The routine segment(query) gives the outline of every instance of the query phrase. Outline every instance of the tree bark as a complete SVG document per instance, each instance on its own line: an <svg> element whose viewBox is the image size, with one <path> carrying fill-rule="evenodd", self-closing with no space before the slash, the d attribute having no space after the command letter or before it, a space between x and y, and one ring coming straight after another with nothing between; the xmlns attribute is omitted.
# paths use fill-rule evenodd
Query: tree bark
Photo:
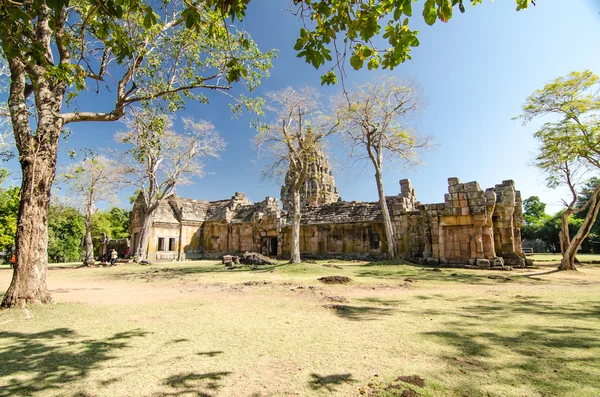
<svg viewBox="0 0 600 397"><path fill-rule="evenodd" d="M91 193L86 207L85 220L86 233L85 236L85 256L83 264L87 266L95 264L94 263L93 249L92 230L93 201L93 193Z"/></svg>
<svg viewBox="0 0 600 397"><path fill-rule="evenodd" d="M93 265L95 263L94 259L93 250L92 229L91 220L86 220L85 225L86 229L85 240L85 245L86 249L83 264L87 266Z"/></svg>
<svg viewBox="0 0 600 397"><path fill-rule="evenodd" d="M379 198L380 205L382 213L383 220L386 237L387 245L387 254L389 259L395 259L395 238L392 224L391 219L385 198L384 188L382 180L382 176L381 169L376 166L375 178L376 180Z"/></svg>
<svg viewBox="0 0 600 397"><path fill-rule="evenodd" d="M135 262L139 262L143 260L147 260L148 253L148 249L150 234L153 218L153 211L149 213L144 213L142 224L139 234L139 241L137 245L137 251L134 257Z"/></svg>
<svg viewBox="0 0 600 397"><path fill-rule="evenodd" d="M568 224L568 217L571 212L566 210L561 219L561 245L564 245L563 255L558 270L577 270L575 264L577 251L589 233L597 218L598 213L600 209L600 187L598 187L590 199L590 204L585 218L582 224L573 239L570 239Z"/></svg>
<svg viewBox="0 0 600 397"><path fill-rule="evenodd" d="M47 225L47 216L50 199L50 190L54 175L56 156L56 151L54 155L50 154L38 159L33 163L21 162L23 177L16 237L16 261L12 281L5 295L1 306L5 308L14 307L21 307L29 303L49 303L52 299L46 283L46 277L48 261L47 246L48 242Z"/></svg>
<svg viewBox="0 0 600 397"><path fill-rule="evenodd" d="M301 205L300 190L295 187L296 183L292 188L292 200L293 204L291 218L292 216L291 244L290 263L301 263L300 250L300 233L301 211Z"/></svg>
<svg viewBox="0 0 600 397"><path fill-rule="evenodd" d="M47 79L45 64L30 63L26 65L24 60L18 56L7 59L11 73L10 89L8 102L22 174L21 197L17 225L14 273L11 283L4 297L1 307L6 308L24 305L28 303L50 303L51 298L46 281L48 260L47 247L48 240L47 227L52 184L55 177L57 153L60 133L64 123L60 116L60 111L66 87L65 82L52 82ZM38 17L36 32L36 37L42 47L47 49L47 59L52 59L52 53L50 48L49 7L42 6ZM27 105L28 90L26 83L26 75L32 80L37 114L37 123L35 133L31 130Z"/></svg>

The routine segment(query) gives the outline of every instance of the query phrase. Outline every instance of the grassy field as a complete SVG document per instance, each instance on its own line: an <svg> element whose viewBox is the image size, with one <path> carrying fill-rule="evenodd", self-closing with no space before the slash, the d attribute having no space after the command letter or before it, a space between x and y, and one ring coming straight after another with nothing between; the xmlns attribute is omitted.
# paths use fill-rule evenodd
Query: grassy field
<svg viewBox="0 0 600 397"><path fill-rule="evenodd" d="M510 272L423 268L416 265L336 261L227 270L215 261L162 263L146 266L129 264L106 268L51 267L48 277L56 305L0 311L0 396L326 396L400 396L409 389L423 396L599 396L600 388L600 265L586 264L597 258L582 256L578 272L555 272L556 255L532 256L538 267ZM326 285L316 279L333 275L351 277L350 284ZM7 289L12 272L0 266L0 291Z"/></svg>

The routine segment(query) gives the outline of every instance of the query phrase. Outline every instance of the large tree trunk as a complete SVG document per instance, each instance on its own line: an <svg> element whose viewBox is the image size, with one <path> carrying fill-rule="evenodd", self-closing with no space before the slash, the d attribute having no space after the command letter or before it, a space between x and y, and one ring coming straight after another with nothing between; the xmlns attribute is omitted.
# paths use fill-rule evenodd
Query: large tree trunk
<svg viewBox="0 0 600 397"><path fill-rule="evenodd" d="M2 303L2 308L15 307L21 307L28 303L51 303L51 296L47 287L46 278L48 261L47 246L48 242L47 225L47 219L51 186L55 173L56 151L39 157L32 163L25 161L21 161L22 172L23 176L16 237L16 261L12 281ZM55 144L58 145L58 138Z"/></svg>
<svg viewBox="0 0 600 397"><path fill-rule="evenodd" d="M577 270L575 266L575 257L577 248L574 243L570 238L568 223L568 219L571 211L565 211L561 218L561 226L559 238L561 247L562 258L559 267L560 270Z"/></svg>
<svg viewBox="0 0 600 397"><path fill-rule="evenodd" d="M22 306L28 303L49 303L52 299L46 283L46 273L48 266L48 208L50 204L50 192L54 179L56 167L56 156L59 132L47 133L48 139L34 154L22 155L20 159L23 178L21 185L21 200L17 224L16 247L15 255L16 259L12 281L2 303L2 307Z"/></svg>
<svg viewBox="0 0 600 397"><path fill-rule="evenodd" d="M391 219L385 198L381 169L376 166L375 178L376 180L379 198L380 205L382 213L383 220L386 237L387 245L387 254L389 259L395 259L395 249L396 243L392 224Z"/></svg>
<svg viewBox="0 0 600 397"><path fill-rule="evenodd" d="M301 211L301 206L300 189L292 187L292 201L293 201L291 217L292 217L291 244L290 263L301 263L300 250L300 233Z"/></svg>
<svg viewBox="0 0 600 397"><path fill-rule="evenodd" d="M147 260L149 240L150 236L151 228L153 221L153 211L149 213L144 213L142 224L139 234L139 240L137 246L137 251L134 257L135 262L139 262L143 260Z"/></svg>
<svg viewBox="0 0 600 397"><path fill-rule="evenodd" d="M93 189L90 193L85 211L85 225L86 229L85 240L85 256L83 264L88 266L94 264L93 250L92 229L92 218L94 209L93 208L94 194Z"/></svg>
<svg viewBox="0 0 600 397"><path fill-rule="evenodd" d="M85 225L86 229L85 240L85 255L84 259L83 264L87 266L93 265L95 263L93 253L92 227L91 219L86 219Z"/></svg>
<svg viewBox="0 0 600 397"><path fill-rule="evenodd" d="M573 239L570 239L568 224L568 217L571 211L565 211L561 219L561 245L564 245L563 255L558 270L577 270L575 266L576 260L576 255L577 251L589 233L597 218L598 213L600 209L600 186L590 198L588 211L582 224Z"/></svg>
<svg viewBox="0 0 600 397"><path fill-rule="evenodd" d="M25 63L17 57L8 59L11 72L9 107L22 173L21 198L18 217L16 239L16 261L12 280L1 305L3 308L22 306L28 303L47 303L52 301L46 282L48 259L47 249L48 237L47 231L48 213L52 185L55 175L58 144L63 122L59 115L66 86L64 82L50 83L46 78L46 69L38 64L28 66L33 80L37 120L36 131L32 132L29 122L29 114L26 102L28 89L26 83ZM47 13L49 9L42 6L38 22L38 39L49 51L48 57L51 58Z"/></svg>

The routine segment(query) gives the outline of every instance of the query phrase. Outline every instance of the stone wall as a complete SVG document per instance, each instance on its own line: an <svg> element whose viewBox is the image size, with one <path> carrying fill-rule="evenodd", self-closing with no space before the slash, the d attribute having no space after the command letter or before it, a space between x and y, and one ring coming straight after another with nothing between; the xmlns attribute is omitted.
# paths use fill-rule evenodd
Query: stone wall
<svg viewBox="0 0 600 397"><path fill-rule="evenodd" d="M456 178L448 178L448 192L441 203L423 205L417 201L415 191L408 179L400 180L400 195L385 197L392 218L397 251L401 257L422 260L431 264L474 264L482 267L505 264L513 266L524 266L520 230L523 220L520 193L515 190L513 181L509 180L483 191L477 182L462 183ZM231 199L210 202L172 197L160 206L156 213L149 246L149 259L160 260L215 258L223 255L251 251L270 256L288 257L290 250L291 229L286 210L280 209L278 199L268 197L260 203L253 204L241 193L236 193ZM303 257L337 257L370 259L384 258L387 248L379 202L346 202L339 200L333 203L303 207L300 248ZM132 218L132 237L140 228L139 208L134 207Z"/></svg>

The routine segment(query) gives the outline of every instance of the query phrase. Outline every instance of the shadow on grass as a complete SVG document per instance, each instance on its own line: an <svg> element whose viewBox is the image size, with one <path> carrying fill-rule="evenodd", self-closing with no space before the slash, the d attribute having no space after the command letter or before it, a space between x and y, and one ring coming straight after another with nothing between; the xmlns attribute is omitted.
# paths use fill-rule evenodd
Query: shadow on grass
<svg viewBox="0 0 600 397"><path fill-rule="evenodd" d="M77 381L89 375L93 370L97 369L105 362L116 357L111 352L128 347L128 340L137 337L142 337L146 335L146 331L136 330L118 333L108 338L97 340L80 338L73 330L66 328L59 328L52 330L36 333L0 332L0 338L6 346L0 347L0 396L23 396L47 392L53 390L59 390L68 383Z"/></svg>
<svg viewBox="0 0 600 397"><path fill-rule="evenodd" d="M146 267L141 271L132 271L107 274L106 277L113 279L122 279L126 278L130 279L151 280L169 280L183 277L187 275L204 274L221 274L244 273L265 273L270 272L280 267L288 265L288 263L284 263L273 265L242 266L234 269L230 269L219 263L212 265L204 265L180 267L156 267L156 265L150 267Z"/></svg>
<svg viewBox="0 0 600 397"><path fill-rule="evenodd" d="M214 357L218 355L223 353L223 351L209 351L207 352L197 352L196 354L200 356L203 356Z"/></svg>
<svg viewBox="0 0 600 397"><path fill-rule="evenodd" d="M600 395L600 327L597 322L600 315L600 305L587 303L564 305L558 305L553 302L537 302L529 300L527 302L495 301L462 307L450 314L469 319L445 322L441 331L424 332L424 336L445 346L451 346L457 354L441 355L448 365L448 378L458 379L451 394L477 396L489 395L489 391L471 380L480 377L493 379L493 383L510 395L524 394L523 390L535 390L535 395L559 396L566 395ZM516 323L510 320L516 316L521 320ZM486 324L495 324L491 328Z"/></svg>
<svg viewBox="0 0 600 397"><path fill-rule="evenodd" d="M323 307L334 310L335 314L341 318L353 321L366 321L375 320L381 317L393 314L394 310L389 308L385 308L369 306L359 306L335 304L328 304Z"/></svg>
<svg viewBox="0 0 600 397"><path fill-rule="evenodd" d="M209 397L214 395L210 392L217 392L221 387L219 381L232 373L228 371L224 371L222 372L198 373L192 372L170 376L164 382L165 385L175 390L171 392L161 393L158 395L165 396L194 395L198 397Z"/></svg>
<svg viewBox="0 0 600 397"><path fill-rule="evenodd" d="M477 271L468 272L463 269L426 267L422 265L417 265L409 262L383 261L381 262L373 262L357 266L361 268L367 268L369 269L356 272L356 277L366 277L390 280L402 280L406 278L411 278L417 280L456 282L472 284L483 283L490 283L493 281L488 279L489 273L476 273Z"/></svg>
<svg viewBox="0 0 600 397"><path fill-rule="evenodd" d="M335 386L338 386L345 383L353 383L357 381L352 377L352 374L336 374L324 376L321 376L315 373L311 373L311 380L309 381L309 385L312 390L317 390L324 389L330 392L335 392L336 390Z"/></svg>
<svg viewBox="0 0 600 397"><path fill-rule="evenodd" d="M476 318L484 318L497 320L511 318L526 315L549 317L559 319L572 320L579 319L588 320L600 318L600 304L588 303L575 303L568 305L562 305L552 301L544 301L534 297L525 297L520 295L515 297L513 301L505 301L480 299L477 303L462 308L462 312L457 314L463 317Z"/></svg>
<svg viewBox="0 0 600 397"><path fill-rule="evenodd" d="M363 302L369 303L376 304L387 307L400 305L401 303L405 303L405 301L394 299L387 299L371 297L366 297L368 298L363 298L357 299L358 301Z"/></svg>

